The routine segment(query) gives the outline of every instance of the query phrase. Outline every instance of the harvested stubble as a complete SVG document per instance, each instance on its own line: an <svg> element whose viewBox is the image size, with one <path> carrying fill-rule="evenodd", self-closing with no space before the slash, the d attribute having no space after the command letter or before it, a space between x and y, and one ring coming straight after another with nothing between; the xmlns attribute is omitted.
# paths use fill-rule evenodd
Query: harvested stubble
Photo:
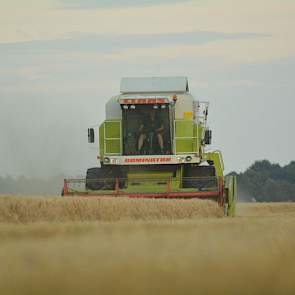
<svg viewBox="0 0 295 295"><path fill-rule="evenodd" d="M96 199L86 198L36 198L6 196L0 198L0 222L5 223L20 223L43 222L93 221L109 221L132 220L168 220L189 219L201 217L223 217L223 210L216 202L207 200L171 200L112 198L109 197Z"/></svg>
<svg viewBox="0 0 295 295"><path fill-rule="evenodd" d="M281 202L283 203L240 203L237 207L237 214L240 216L246 216L250 217L250 216L254 217L255 216L259 217L263 216L266 217L283 216L288 217L286 216L291 216L295 217L295 203L290 203L292 202L286 203Z"/></svg>

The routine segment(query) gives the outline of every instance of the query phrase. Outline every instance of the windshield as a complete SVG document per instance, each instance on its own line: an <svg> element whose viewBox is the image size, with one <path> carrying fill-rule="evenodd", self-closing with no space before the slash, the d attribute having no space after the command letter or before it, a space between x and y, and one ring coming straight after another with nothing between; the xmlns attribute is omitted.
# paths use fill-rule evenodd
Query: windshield
<svg viewBox="0 0 295 295"><path fill-rule="evenodd" d="M168 104L156 105L158 106L150 105L126 105L122 107L123 115L123 141L124 155L148 155L171 154L171 142L169 118L169 108Z"/></svg>

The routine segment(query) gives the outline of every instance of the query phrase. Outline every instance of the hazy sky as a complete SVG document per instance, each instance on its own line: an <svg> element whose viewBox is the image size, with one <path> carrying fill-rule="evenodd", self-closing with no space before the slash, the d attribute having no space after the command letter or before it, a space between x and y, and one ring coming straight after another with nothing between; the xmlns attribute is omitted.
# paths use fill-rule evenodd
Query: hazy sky
<svg viewBox="0 0 295 295"><path fill-rule="evenodd" d="M213 148L222 150L227 172L231 170L243 171L255 160L266 158L274 162L285 164L294 159L295 139L293 131L295 103L294 99L295 87L295 0L196 0L192 1L162 0L87 0L0 0L0 175L12 175L45 176L63 173L72 175L84 174L86 168L96 166L96 150L87 145L87 126L104 121L104 105L109 97L118 93L121 76L170 76L183 75L188 76L192 94L198 98L210 100L210 124L213 130Z"/></svg>

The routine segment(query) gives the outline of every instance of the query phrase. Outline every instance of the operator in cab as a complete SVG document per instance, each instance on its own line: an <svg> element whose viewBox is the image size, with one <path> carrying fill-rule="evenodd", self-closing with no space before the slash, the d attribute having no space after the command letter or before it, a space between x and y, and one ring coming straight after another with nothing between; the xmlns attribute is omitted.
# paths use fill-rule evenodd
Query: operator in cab
<svg viewBox="0 0 295 295"><path fill-rule="evenodd" d="M164 152L164 143L163 139L164 125L163 123L157 115L155 110L154 109L150 111L148 116L143 117L143 119L139 129L138 152L142 152L143 145L144 145L147 140L151 151L153 148L153 141L156 140L160 148L162 155Z"/></svg>

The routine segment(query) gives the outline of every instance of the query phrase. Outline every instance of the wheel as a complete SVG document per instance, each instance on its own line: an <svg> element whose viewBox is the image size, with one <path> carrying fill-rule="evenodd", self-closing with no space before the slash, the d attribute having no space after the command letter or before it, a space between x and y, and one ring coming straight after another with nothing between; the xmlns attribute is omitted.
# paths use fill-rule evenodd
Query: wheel
<svg viewBox="0 0 295 295"><path fill-rule="evenodd" d="M124 187L123 172L118 167L108 166L104 166L100 168L99 167L91 168L90 167L87 171L86 180L86 189L89 190L115 190L116 186L116 178L119 178L119 188L120 188Z"/></svg>
<svg viewBox="0 0 295 295"><path fill-rule="evenodd" d="M199 166L185 165L184 170L184 174L183 187L186 188L197 188L201 191L205 191L211 188L213 188L217 187L217 181L215 177L215 167L213 166Z"/></svg>
<svg viewBox="0 0 295 295"><path fill-rule="evenodd" d="M96 168L91 168L87 170L86 179L86 189L89 190L101 190L114 189L115 187L115 180L113 179L111 170L106 167L100 167L102 168L94 167Z"/></svg>

